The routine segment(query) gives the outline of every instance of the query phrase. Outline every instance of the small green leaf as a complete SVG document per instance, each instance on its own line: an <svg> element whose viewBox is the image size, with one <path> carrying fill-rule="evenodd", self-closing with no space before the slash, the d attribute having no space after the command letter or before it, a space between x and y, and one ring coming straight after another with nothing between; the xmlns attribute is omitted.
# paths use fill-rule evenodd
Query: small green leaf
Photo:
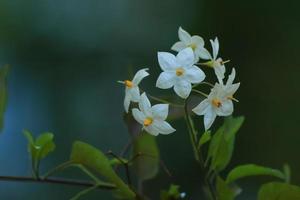
<svg viewBox="0 0 300 200"><path fill-rule="evenodd" d="M161 191L160 195L160 199L163 200L174 200L181 199L183 193L180 193L179 190L180 186L176 185L174 185L172 184L167 192L166 190Z"/></svg>
<svg viewBox="0 0 300 200"><path fill-rule="evenodd" d="M285 183L276 182L273 182L269 183L262 185L259 191L258 198L258 200L299 200L300 198L300 187L292 185Z"/></svg>
<svg viewBox="0 0 300 200"><path fill-rule="evenodd" d="M264 167L252 164L248 164L244 165L238 166L237 167L230 171L230 172L227 177L226 182L229 183L233 182L241 178L247 177L250 176L259 176L263 175L272 176L282 179L285 179L285 175L280 171L275 169Z"/></svg>
<svg viewBox="0 0 300 200"><path fill-rule="evenodd" d="M213 136L211 141L210 144L209 148L207 162L210 158L211 159L211 163L210 168L212 170L221 171L227 166L231 159L234 147L235 136L237 132L241 126L244 120L244 117L226 117L224 123Z"/></svg>
<svg viewBox="0 0 300 200"><path fill-rule="evenodd" d="M217 177L216 182L216 186L217 194L218 198L216 199L221 200L234 200L234 199L236 195L234 191L231 187L227 185L225 181L220 177Z"/></svg>
<svg viewBox="0 0 300 200"><path fill-rule="evenodd" d="M133 199L135 198L135 194L122 180L115 172L112 168L110 162L106 156L99 150L92 146L86 143L79 141L75 141L77 142L74 142L70 158L71 161L77 164L80 164L95 171L96 172L100 175L104 177L110 182L116 185L117 189L118 187L117 195L122 198L127 199Z"/></svg>
<svg viewBox="0 0 300 200"><path fill-rule="evenodd" d="M153 178L158 173L160 160L159 155L159 150L157 145L155 136L153 136L147 133L141 133L135 140L133 144L133 156L140 154L140 156L136 158L133 164L133 166L138 177L141 181L147 180Z"/></svg>
<svg viewBox="0 0 300 200"><path fill-rule="evenodd" d="M39 151L37 159L41 160L42 159L46 157L50 152L54 151L56 147L54 142L53 141L54 135L51 133L42 133L44 134L39 135L35 142L35 147L40 150Z"/></svg>
<svg viewBox="0 0 300 200"><path fill-rule="evenodd" d="M3 128L4 120L4 115L6 108L8 95L7 86L7 81L8 73L10 69L11 68L7 65L0 69L0 132Z"/></svg>
<svg viewBox="0 0 300 200"><path fill-rule="evenodd" d="M211 137L211 131L205 131L200 138L198 148L202 147L201 146L209 141L210 141Z"/></svg>

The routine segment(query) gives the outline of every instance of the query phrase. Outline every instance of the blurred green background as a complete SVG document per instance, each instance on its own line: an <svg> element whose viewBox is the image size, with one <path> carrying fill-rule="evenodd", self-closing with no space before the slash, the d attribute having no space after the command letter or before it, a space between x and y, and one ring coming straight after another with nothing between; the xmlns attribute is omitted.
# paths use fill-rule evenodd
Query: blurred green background
<svg viewBox="0 0 300 200"><path fill-rule="evenodd" d="M300 92L299 86L300 64L298 57L300 50L300 28L299 1L263 1L259 0L245 1L234 0L222 1L204 0L166 1L113 0L63 0L59 1L15 0L0 0L0 65L9 64L13 67L9 77L9 102L5 118L5 127L0 137L0 175L29 175L30 171L26 148L26 141L21 131L26 128L37 134L44 131L55 132L57 150L43 162L42 169L46 170L62 162L68 158L72 142L77 139L90 143L105 151L110 149L119 153L129 138L126 127L122 120L124 88L115 82L127 78L128 67L133 67L134 71L143 67L149 67L152 75L143 82L145 88L153 94L161 94L162 91L153 86L160 71L156 56L157 51L169 51L172 44L178 40L177 31L180 25L189 32L204 37L208 46L208 39L219 37L222 57L232 61L226 66L236 68L241 86L236 96L240 101L235 107L235 115L246 115L246 121L238 135L233 160L229 168L241 163L254 163L279 168L285 163L289 163L292 169L292 183L300 185L300 165L299 154L300 130L298 117ZM156 199L160 189L166 189L171 182L179 183L190 199L197 199L201 189L197 182L199 173L194 163L188 136L184 130L183 121L171 122L178 131L170 136L158 136L162 157L174 176L171 180L162 171L156 178L145 185L147 193ZM54 199L63 200L72 197L80 188L63 186L5 182L0 182L0 199L49 200ZM270 179L252 178L239 182L244 189L239 199L256 199L258 185ZM113 199L108 191L96 191L81 199ZM69 177L81 176L81 172L69 170ZM202 123L202 118L197 118L197 123ZM174 94L171 90L163 93Z"/></svg>

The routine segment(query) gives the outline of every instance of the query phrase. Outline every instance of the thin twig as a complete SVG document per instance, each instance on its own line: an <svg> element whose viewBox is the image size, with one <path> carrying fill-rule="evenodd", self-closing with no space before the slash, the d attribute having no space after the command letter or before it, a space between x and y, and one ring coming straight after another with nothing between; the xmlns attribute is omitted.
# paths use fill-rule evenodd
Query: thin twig
<svg viewBox="0 0 300 200"><path fill-rule="evenodd" d="M38 179L32 178L34 177L18 176L0 176L0 181L9 181L26 182L50 184L55 184L70 185L74 186L91 187L95 185L96 184L88 181L81 181L72 179L54 178ZM113 184L106 183L104 184L98 185L98 188L101 189L106 189L111 190L116 188L117 187Z"/></svg>

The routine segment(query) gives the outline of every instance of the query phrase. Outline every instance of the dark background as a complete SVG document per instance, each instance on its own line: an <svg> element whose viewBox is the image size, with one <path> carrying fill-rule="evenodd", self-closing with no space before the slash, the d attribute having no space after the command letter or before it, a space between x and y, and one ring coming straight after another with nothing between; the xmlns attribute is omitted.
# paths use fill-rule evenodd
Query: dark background
<svg viewBox="0 0 300 200"><path fill-rule="evenodd" d="M72 142L78 138L106 151L110 149L119 153L129 138L126 127L122 120L123 104L123 87L115 82L127 78L128 67L132 67L135 71L143 67L150 68L152 76L143 82L146 89L154 94L161 94L162 91L153 86L160 70L156 58L157 51L169 51L172 44L178 40L177 33L179 25L192 34L201 35L209 45L208 40L218 35L221 47L221 56L232 61L226 66L236 68L241 86L236 96L240 101L235 107L235 115L246 115L246 121L238 135L233 160L229 168L242 163L254 163L279 168L285 163L289 163L292 169L292 183L300 185L300 168L299 151L300 131L298 118L300 93L299 87L300 63L298 56L300 49L300 28L299 1L242 1L238 0L220 1L205 0L201 1L191 0L180 1L98 0L64 0L58 1L38 0L1 0L0 5L0 65L9 64L13 67L9 77L9 102L5 118L5 127L0 137L0 175L29 175L30 171L25 139L22 133L23 128L32 130L36 135L44 131L54 132L57 145L55 153L44 161L42 167L44 171L68 159ZM179 130L170 136L158 136L162 157L174 175L174 179L170 181L162 171L155 180L148 182L145 186L149 194L156 197L161 189L166 189L171 181L181 185L192 199L196 199L200 189L196 182L198 172L194 163L188 136L184 131L183 121L174 121L173 126ZM0 182L0 199L63 199L72 197L80 188L63 186ZM251 178L240 182L245 191L239 198L244 200L256 198L258 185L270 179ZM81 199L112 199L109 192L97 191ZM80 172L71 169L68 176L81 176ZM197 118L197 123L202 123L202 118ZM163 92L174 94L171 90Z"/></svg>

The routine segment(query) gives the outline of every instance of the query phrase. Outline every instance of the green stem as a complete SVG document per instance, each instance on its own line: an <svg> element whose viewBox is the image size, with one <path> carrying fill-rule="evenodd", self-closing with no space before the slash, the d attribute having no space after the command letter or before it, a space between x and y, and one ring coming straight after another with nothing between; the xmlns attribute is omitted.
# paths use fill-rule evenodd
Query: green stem
<svg viewBox="0 0 300 200"><path fill-rule="evenodd" d="M52 175L61 171L65 169L66 168L70 167L73 163L70 161L66 161L68 162L65 162L57 166L46 173L43 177L43 179L45 179Z"/></svg>
<svg viewBox="0 0 300 200"><path fill-rule="evenodd" d="M192 89L192 92L199 94L205 97L208 97L208 94L207 94L195 89Z"/></svg>
<svg viewBox="0 0 300 200"><path fill-rule="evenodd" d="M191 116L189 115L188 106L188 97L185 102L184 109L185 114L185 118L188 130L190 136L191 142L193 149L195 158L198 163L199 163L203 177L203 182L205 186L208 190L208 195L210 199L215 200L216 200L216 197L215 192L213 187L207 179L206 176L206 172L204 164L204 160L200 148L197 148L197 141L198 141L197 137L197 133L195 129L194 130L194 125Z"/></svg>
<svg viewBox="0 0 300 200"><path fill-rule="evenodd" d="M193 85L192 89L193 88L195 88L201 85L207 85L211 87L214 87L214 85L208 82L203 82L205 81L202 82L198 84Z"/></svg>
<svg viewBox="0 0 300 200"><path fill-rule="evenodd" d="M153 96L149 94L146 95L153 100L163 103L169 104L170 105L174 107L184 108L183 107L183 105L178 104L170 102L166 100Z"/></svg>
<svg viewBox="0 0 300 200"><path fill-rule="evenodd" d="M77 200L83 196L84 195L85 195L90 192L98 188L99 186L99 184L95 184L95 185L91 187L81 191L69 200Z"/></svg>

